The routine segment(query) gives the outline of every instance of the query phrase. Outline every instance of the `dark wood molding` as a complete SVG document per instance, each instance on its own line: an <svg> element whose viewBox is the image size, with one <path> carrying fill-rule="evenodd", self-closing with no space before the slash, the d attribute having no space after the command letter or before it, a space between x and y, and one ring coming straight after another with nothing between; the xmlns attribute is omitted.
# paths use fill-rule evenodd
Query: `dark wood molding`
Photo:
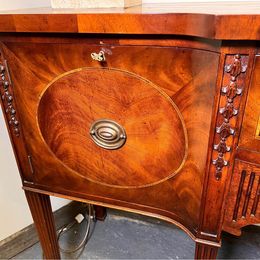
<svg viewBox="0 0 260 260"><path fill-rule="evenodd" d="M5 112L7 116L9 124L11 127L15 136L19 137L20 133L19 124L19 122L16 115L16 109L13 100L13 93L10 75L9 72L7 61L3 59L3 58L0 51L0 83L1 89L0 87L1 92L0 92L3 104L4 104Z"/></svg>
<svg viewBox="0 0 260 260"><path fill-rule="evenodd" d="M212 159L212 163L216 166L215 176L218 181L222 175L222 169L228 165L229 161L225 159L225 154L230 152L234 150L234 147L228 146L227 143L227 139L235 134L236 119L235 121L234 119L231 126L230 120L238 115L239 111L240 103L235 101L236 97L241 95L243 91L244 79L240 81L238 79L241 73L245 73L247 68L248 59L248 55L241 56L239 53L235 55L226 55L226 62L224 68L224 74L222 84L221 93L221 97L219 103L218 124L216 128L216 134L213 149L217 151L217 157ZM220 107L222 103L225 106ZM233 143L231 140L229 143Z"/></svg>
<svg viewBox="0 0 260 260"><path fill-rule="evenodd" d="M228 193L234 164L233 164L236 153L236 149L240 132L247 96L250 83L250 78L254 67L255 53L255 48L223 46L219 67L217 86L218 95L215 98L215 110L213 114L211 133L211 137L209 151L210 160L208 162L208 172L205 177L203 201L202 207L204 208L201 212L200 234L201 238L216 241L220 241L221 234L224 217L225 203ZM221 171L216 176L216 166L212 163L216 157L217 159L220 154L225 156L225 160L230 162L228 165L220 167ZM221 154L222 150L218 151L217 146L221 141L220 133L222 129L217 129L224 123L227 127L223 127L223 138L225 135L225 150L231 150ZM233 109L237 110L230 119L224 117L226 116L232 116L228 113L224 114L222 113L227 103L233 103ZM231 65L236 63L234 70L231 75ZM237 91L237 88L242 88L243 91ZM240 56L236 56L239 52ZM227 91L232 89L232 91Z"/></svg>
<svg viewBox="0 0 260 260"><path fill-rule="evenodd" d="M19 116L19 109L17 109L17 105L15 97L15 93L10 71L7 60L4 56L3 51L4 45L0 42L0 69L1 67L0 73L1 77L0 78L0 97L2 110L7 127L8 131L11 142L19 170L20 175L22 179L25 178L29 181L33 180L31 169L29 163L21 163L25 161L29 162L28 161L28 155L21 127ZM19 149L19 153L17 152Z"/></svg>
<svg viewBox="0 0 260 260"><path fill-rule="evenodd" d="M209 245L196 242L195 255L195 259L216 259L219 247Z"/></svg>

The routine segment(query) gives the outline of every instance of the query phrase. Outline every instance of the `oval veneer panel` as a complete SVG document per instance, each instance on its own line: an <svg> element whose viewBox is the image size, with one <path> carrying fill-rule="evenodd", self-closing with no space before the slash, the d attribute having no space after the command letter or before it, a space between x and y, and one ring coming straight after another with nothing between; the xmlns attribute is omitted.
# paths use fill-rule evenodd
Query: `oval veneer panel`
<svg viewBox="0 0 260 260"><path fill-rule="evenodd" d="M49 149L65 166L89 180L103 184L127 188L142 187L155 184L173 176L183 167L187 154L187 133L180 112L171 99L154 84L134 74L116 69L100 68L84 68L69 72L59 77L49 84L41 96L38 109L38 122L41 133ZM92 139L89 132L93 123L101 119L113 120L124 128L127 138L123 146L114 150L108 150L98 146Z"/></svg>

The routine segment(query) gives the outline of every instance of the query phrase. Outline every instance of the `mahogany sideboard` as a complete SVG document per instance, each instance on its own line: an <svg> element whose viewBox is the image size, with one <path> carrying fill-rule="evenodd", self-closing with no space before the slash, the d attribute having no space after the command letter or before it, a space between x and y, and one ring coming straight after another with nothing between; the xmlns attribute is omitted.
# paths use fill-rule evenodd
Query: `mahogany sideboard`
<svg viewBox="0 0 260 260"><path fill-rule="evenodd" d="M221 244L221 230L239 235L243 226L260 223L260 209L259 204L260 184L260 53L259 49L260 31L260 16L253 13L260 9L260 4L245 4L240 14L224 5L223 10L216 6L192 8L183 5L178 10L178 5L145 5L126 9L92 10L66 10L36 9L2 13L0 17L0 82L1 104L21 175L23 186L46 258L55 259L60 257L49 197L51 195L151 216L173 223L185 231L196 242L195 259L214 259Z"/></svg>

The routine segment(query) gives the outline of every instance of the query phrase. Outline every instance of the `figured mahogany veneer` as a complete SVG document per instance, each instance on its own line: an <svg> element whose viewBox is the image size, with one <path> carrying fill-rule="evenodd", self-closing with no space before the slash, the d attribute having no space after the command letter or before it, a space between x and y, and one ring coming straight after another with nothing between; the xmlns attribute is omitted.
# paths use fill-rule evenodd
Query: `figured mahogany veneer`
<svg viewBox="0 0 260 260"><path fill-rule="evenodd" d="M137 8L126 11L117 11L55 14L6 14L0 16L0 30L7 33L0 34L0 83L1 103L16 156L26 194L45 254L46 258L59 258L48 194L95 204L99 219L104 219L106 206L152 216L174 223L187 232L196 243L195 259L216 258L221 241L221 233L223 229L239 235L239 229L246 225L259 222L259 140L256 135L259 115L259 59L256 54L259 36L258 15L248 15L189 14L153 11L141 11ZM119 146L111 147L111 141L122 140ZM250 39L251 41L230 41L233 39ZM60 32L60 34L42 34L42 32ZM97 130L97 122L103 126ZM90 33L80 35L75 32ZM238 23L241 18L244 22Z"/></svg>
<svg viewBox="0 0 260 260"><path fill-rule="evenodd" d="M123 9L117 8L105 9L54 9L48 8L19 10L6 12L1 15L0 27L0 31L5 32L42 32L57 33L61 32L74 33L132 34L147 35L187 35L222 40L260 40L259 28L260 20L259 10L260 6L259 3L246 1L223 3L209 1L205 3L181 3L159 4L146 4Z"/></svg>
<svg viewBox="0 0 260 260"><path fill-rule="evenodd" d="M210 126L211 108L213 104L217 65L219 54L212 52L187 48L113 45L97 45L100 41L96 39L96 43L83 44L78 43L56 44L52 43L44 44L23 42L9 43L3 46L4 55L13 71L12 81L16 86L16 97L21 118L27 124L22 124L24 136L33 173L25 180L46 187L56 187L59 194L68 191L79 192L85 196L117 205L125 206L132 202L132 208L160 215L178 222L189 229L190 234L195 234L198 225L199 211L205 167ZM101 118L113 119L126 129L127 139L125 145L117 150L109 151L99 147L92 141L89 132L92 123ZM104 47L107 53L105 65L93 60L90 54ZM42 58L48 53L48 63ZM24 69L24 74L13 73ZM188 188L183 183L194 183ZM195 110L196 117L191 118ZM204 138L198 140L198 135ZM192 66L196 61L196 67ZM199 104L200 109L196 109Z"/></svg>
<svg viewBox="0 0 260 260"><path fill-rule="evenodd" d="M85 68L69 72L52 82L41 95L38 112L39 127L45 141L52 152L63 164L89 180L102 184L123 188L130 187L136 188L154 185L170 178L182 170L187 157L188 147L187 131L181 113L175 103L160 88L144 79L126 71L111 69ZM105 119L113 120L123 126L126 132L127 138L125 145L113 151L101 148L92 141L89 131L94 121ZM91 159L86 161L86 157Z"/></svg>

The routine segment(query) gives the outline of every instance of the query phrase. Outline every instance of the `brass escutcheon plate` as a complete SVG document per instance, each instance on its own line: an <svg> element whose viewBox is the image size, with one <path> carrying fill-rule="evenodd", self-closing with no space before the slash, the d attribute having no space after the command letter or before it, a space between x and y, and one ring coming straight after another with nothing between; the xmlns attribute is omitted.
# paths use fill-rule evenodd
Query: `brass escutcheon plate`
<svg viewBox="0 0 260 260"><path fill-rule="evenodd" d="M90 129L90 135L93 141L99 146L105 149L107 149L112 150L121 148L125 143L126 141L126 133L123 127L114 121L107 119L101 119L96 121L92 124L92 125Z"/></svg>

